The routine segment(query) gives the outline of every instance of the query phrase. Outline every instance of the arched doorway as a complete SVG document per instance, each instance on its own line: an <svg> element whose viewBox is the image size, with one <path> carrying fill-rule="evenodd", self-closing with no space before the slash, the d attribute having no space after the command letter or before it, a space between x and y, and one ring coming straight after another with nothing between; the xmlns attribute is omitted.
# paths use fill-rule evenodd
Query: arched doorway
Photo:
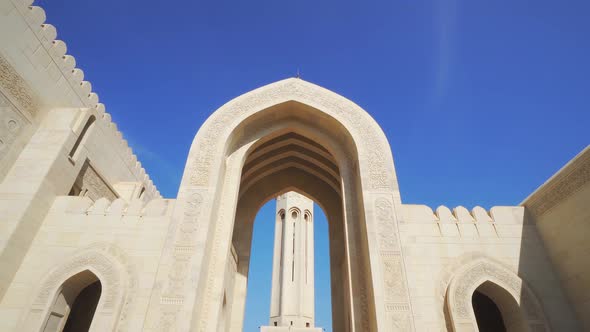
<svg viewBox="0 0 590 332"><path fill-rule="evenodd" d="M52 305L44 326L43 332L68 332L89 331L93 318L101 296L102 288L101 283L95 274L88 270L85 270L71 277L63 283Z"/></svg>
<svg viewBox="0 0 590 332"><path fill-rule="evenodd" d="M210 331L215 329L221 311L226 264L233 244L238 260L234 296L227 299L232 323L231 331L240 331L243 320L252 228L255 213L267 200L289 191L295 191L310 198L323 208L329 220L333 316L334 331L390 331L394 325L401 329L412 329L412 318L398 232L396 211L401 204L390 148L382 131L366 112L350 101L329 91L298 79L287 79L253 91L230 102L217 111L206 121L193 142L180 189L175 214L180 221L180 230L188 230L195 240L189 240L187 234L178 233L170 252L188 252L183 261L189 261L199 274L194 290L195 298L183 310L192 310L190 328L196 331ZM171 268L184 264L172 255ZM189 279L185 278L176 286L190 288ZM196 244L204 250L191 251Z"/></svg>
<svg viewBox="0 0 590 332"><path fill-rule="evenodd" d="M532 331L549 331L547 323L538 301L533 293L526 285L521 278L509 269L487 258L479 258L459 268L448 287L446 297L446 306L452 328L454 332L471 331L505 331L509 332Z"/></svg>

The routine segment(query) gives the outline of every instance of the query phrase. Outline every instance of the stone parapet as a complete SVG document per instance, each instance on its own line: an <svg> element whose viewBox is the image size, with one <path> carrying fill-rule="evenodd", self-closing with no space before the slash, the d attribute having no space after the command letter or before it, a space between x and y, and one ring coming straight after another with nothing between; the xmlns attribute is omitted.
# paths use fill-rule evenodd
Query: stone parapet
<svg viewBox="0 0 590 332"><path fill-rule="evenodd" d="M49 212L52 213L62 213L70 215L75 214L83 215L126 216L144 216L148 217L167 216L171 214L174 207L175 200L165 199L155 199L145 202L139 199L128 202L122 199L115 199L112 202L106 198L101 198L94 202L87 197L58 196L55 200L53 205Z"/></svg>

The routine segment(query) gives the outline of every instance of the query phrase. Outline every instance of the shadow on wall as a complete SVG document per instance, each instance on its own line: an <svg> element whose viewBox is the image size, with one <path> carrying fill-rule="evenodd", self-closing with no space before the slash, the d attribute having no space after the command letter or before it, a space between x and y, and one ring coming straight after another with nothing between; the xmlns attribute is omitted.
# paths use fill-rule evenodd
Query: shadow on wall
<svg viewBox="0 0 590 332"><path fill-rule="evenodd" d="M530 286L540 296L551 327L560 326L567 327L568 331L590 330L589 306L590 302L590 264L588 264L588 253L590 253L590 242L587 238L590 229L590 146L588 146L521 203L525 210L519 266L519 275L528 281Z"/></svg>

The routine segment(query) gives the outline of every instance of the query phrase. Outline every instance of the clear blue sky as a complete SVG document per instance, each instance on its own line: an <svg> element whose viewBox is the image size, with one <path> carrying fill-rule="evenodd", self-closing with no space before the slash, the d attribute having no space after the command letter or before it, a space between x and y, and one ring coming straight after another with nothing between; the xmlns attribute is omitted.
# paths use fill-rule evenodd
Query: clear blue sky
<svg viewBox="0 0 590 332"><path fill-rule="evenodd" d="M364 107L381 124L392 146L403 202L439 206L511 205L517 204L590 142L590 1L427 1L423 0L371 2L319 1L132 1L46 0L36 2L47 10L48 22L54 25L81 67L163 195L175 198L190 143L205 118L226 101L259 86L294 75L299 67L303 78L337 92ZM257 331L256 327L268 321L269 288L261 282L270 280L269 257L264 254L272 244L256 240L262 234L273 233L270 225L272 204L260 211L255 234L251 284L245 331ZM318 248L318 264L327 260L325 221L318 217ZM317 313L319 324L327 326L329 319L324 311ZM324 286L316 297L327 306ZM318 274L329 273L318 265Z"/></svg>

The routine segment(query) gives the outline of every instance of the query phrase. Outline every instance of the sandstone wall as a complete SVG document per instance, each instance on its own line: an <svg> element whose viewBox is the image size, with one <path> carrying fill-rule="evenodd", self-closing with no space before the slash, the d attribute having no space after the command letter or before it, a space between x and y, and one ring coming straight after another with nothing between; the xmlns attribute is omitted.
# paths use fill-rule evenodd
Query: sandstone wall
<svg viewBox="0 0 590 332"><path fill-rule="evenodd" d="M523 202L528 211L535 222L564 288L585 330L590 330L590 145L580 153Z"/></svg>
<svg viewBox="0 0 590 332"><path fill-rule="evenodd" d="M88 197L74 197L62 196L55 200L31 245L6 294L0 303L0 331L23 330L22 326L33 316L38 295L48 276L63 266L73 266L72 259L79 253L101 245L116 248L116 252L120 255L132 280L128 295L129 301L126 312L126 318L119 323L126 326L125 330L138 331L142 330L148 305L152 297L152 292L157 288L154 283L162 252L168 233L170 217L176 201L158 199L147 202L136 200L128 204L119 198L113 202L103 199L93 202ZM41 317L47 313L42 309ZM54 280L59 283L64 281Z"/></svg>
<svg viewBox="0 0 590 332"><path fill-rule="evenodd" d="M489 212L478 206L471 211L463 207L458 207L452 210L442 206L433 211L425 205L415 205L403 204L399 227L407 273L414 316L417 331L432 331L439 330L446 325L450 332L449 319L444 310L447 300L447 291L450 282L457 270L474 259L485 257L499 263L522 278L529 286L539 299L551 327L557 331L576 331L578 327L569 305L559 285L559 281L550 261L546 256L543 244L536 231L536 227L533 223L525 221L524 207L492 207Z"/></svg>

